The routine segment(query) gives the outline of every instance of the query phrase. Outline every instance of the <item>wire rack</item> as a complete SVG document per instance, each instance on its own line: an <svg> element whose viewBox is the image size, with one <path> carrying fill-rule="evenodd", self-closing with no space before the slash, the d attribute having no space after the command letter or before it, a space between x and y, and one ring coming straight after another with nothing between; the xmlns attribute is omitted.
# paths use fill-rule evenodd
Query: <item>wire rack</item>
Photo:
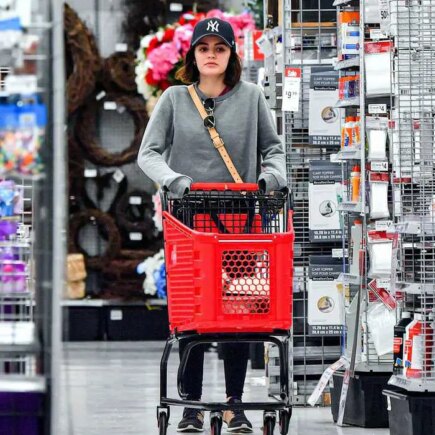
<svg viewBox="0 0 435 435"><path fill-rule="evenodd" d="M391 30L394 35L396 50L392 60L393 104L393 121L391 127L391 136L393 158L394 206L396 228L400 234L399 257L396 280L398 293L403 299L400 309L413 313L414 319L420 318L421 334L405 342L404 361L404 369L391 378L390 383L410 391L435 391L435 370L433 358L435 349L434 324L435 302L435 221L434 140L435 80L434 70L435 64L435 4L432 0L412 1L405 1L390 0Z"/></svg>

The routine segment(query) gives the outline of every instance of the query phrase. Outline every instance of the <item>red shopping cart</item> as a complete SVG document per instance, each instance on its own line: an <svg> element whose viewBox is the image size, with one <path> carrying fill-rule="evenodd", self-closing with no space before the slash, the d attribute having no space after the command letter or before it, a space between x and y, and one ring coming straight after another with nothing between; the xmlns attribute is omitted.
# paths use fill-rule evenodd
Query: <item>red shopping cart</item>
<svg viewBox="0 0 435 435"><path fill-rule="evenodd" d="M289 342L292 317L293 248L294 235L290 195L286 192L274 192L268 195L261 193L256 184L197 183L192 185L190 193L182 198L170 199L164 193L162 200L170 330L171 334L166 343L160 366L160 405L156 408L160 435L166 434L170 413L170 406L184 406L211 411L210 417L211 435L221 434L222 412L228 409L264 410L264 435L273 435L278 410L281 435L287 434L291 415L291 407L289 393ZM183 375L192 347L205 343L235 342L270 342L278 346L280 358L280 394L277 401L234 404L188 401L184 392ZM167 363L173 344L178 340L189 340L180 361L177 386L181 399L167 398Z"/></svg>

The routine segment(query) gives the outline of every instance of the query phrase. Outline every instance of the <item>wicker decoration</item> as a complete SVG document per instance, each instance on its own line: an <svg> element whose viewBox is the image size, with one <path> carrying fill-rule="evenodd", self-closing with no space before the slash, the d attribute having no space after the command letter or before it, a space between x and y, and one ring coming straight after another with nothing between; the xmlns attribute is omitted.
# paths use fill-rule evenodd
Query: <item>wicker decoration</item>
<svg viewBox="0 0 435 435"><path fill-rule="evenodd" d="M144 240L150 240L154 238L154 230L155 228L153 220L153 204L151 196L146 192L134 190L121 198L116 205L115 214L117 223L120 229L129 233L132 232L141 232ZM136 201L139 202L140 199L140 204L135 204ZM132 201L133 197L136 200Z"/></svg>
<svg viewBox="0 0 435 435"><path fill-rule="evenodd" d="M132 52L118 52L114 53L104 61L102 77L102 83L105 90L112 92L116 91L123 92L132 92L136 93L137 87L135 80L135 54Z"/></svg>
<svg viewBox="0 0 435 435"><path fill-rule="evenodd" d="M67 92L68 114L72 114L77 108L81 106L86 99L94 90L97 75L101 69L102 65L101 59L93 36L87 27L79 17L77 13L66 3L64 6L64 20L66 51L66 56L70 63L68 70L72 71L67 78Z"/></svg>
<svg viewBox="0 0 435 435"><path fill-rule="evenodd" d="M99 205L104 199L106 190L111 189L117 190L109 206L103 210L107 213L113 214L118 203L127 191L128 185L127 177L124 177L120 182L116 182L114 178L115 171L111 171L104 174L96 175L98 177L86 178L83 183L83 189L81 197L86 208L96 209L100 209L104 208ZM96 187L96 203L91 197L87 188L91 183L95 183Z"/></svg>
<svg viewBox="0 0 435 435"><path fill-rule="evenodd" d="M110 261L119 255L121 244L121 238L117 227L112 217L106 213L96 209L92 210L87 210L76 214L71 217L70 222L69 253L75 253L80 252L85 255L87 268L100 270L106 266ZM108 241L106 252L100 256L89 256L79 245L79 233L81 229L89 223L96 223L102 237Z"/></svg>
<svg viewBox="0 0 435 435"><path fill-rule="evenodd" d="M144 131L148 121L148 116L145 108L145 104L142 98L135 96L122 95L109 93L103 98L99 100L92 98L79 110L76 125L77 138L81 146L85 151L88 159L95 164L103 166L120 166L135 161L139 150ZM133 119L135 127L135 132L134 137L129 146L120 152L112 153L103 148L97 139L96 124L98 109L105 101L115 102L118 107L124 107Z"/></svg>

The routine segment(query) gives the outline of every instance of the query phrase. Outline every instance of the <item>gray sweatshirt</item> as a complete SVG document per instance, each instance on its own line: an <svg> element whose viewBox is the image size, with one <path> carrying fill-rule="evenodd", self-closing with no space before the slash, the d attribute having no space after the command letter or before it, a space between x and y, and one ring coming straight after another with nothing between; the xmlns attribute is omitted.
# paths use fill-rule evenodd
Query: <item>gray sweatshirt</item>
<svg viewBox="0 0 435 435"><path fill-rule="evenodd" d="M174 86L167 89L161 96L148 123L138 156L138 163L142 170L153 180L177 195L181 195L189 189L191 182L234 182L219 153L214 147L208 131L204 126L203 121L189 94L186 86ZM215 98L215 110L216 128L223 140L229 154L243 181L247 183L261 182L267 192L286 187L286 169L284 148L276 132L272 116L262 91L256 84L240 81L233 89L221 96ZM195 86L202 101L208 98Z"/></svg>

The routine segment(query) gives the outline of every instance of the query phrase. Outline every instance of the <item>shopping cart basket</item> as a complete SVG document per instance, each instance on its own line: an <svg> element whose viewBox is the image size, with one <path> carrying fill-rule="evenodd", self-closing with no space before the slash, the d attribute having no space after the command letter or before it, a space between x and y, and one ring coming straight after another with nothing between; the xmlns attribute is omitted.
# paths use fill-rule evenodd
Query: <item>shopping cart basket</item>
<svg viewBox="0 0 435 435"><path fill-rule="evenodd" d="M221 431L223 410L264 410L264 435L273 434L277 411L279 411L280 434L287 435L291 412L289 393L289 343L292 314L293 250L294 233L292 222L292 212L288 193L278 192L268 195L261 193L256 184L197 183L192 185L190 193L179 199L169 199L164 193L162 200L170 330L171 334L166 343L161 362L160 373L160 406L156 407L160 435L166 434L170 412L170 405L183 406L211 411L211 435L218 435ZM183 376L191 350L195 346L206 343L243 342L269 342L278 346L280 358L280 398L273 402L243 403L239 404L211 403L184 400L187 396L184 391ZM181 399L167 398L167 363L173 344L178 340L189 340L180 361L177 386Z"/></svg>

